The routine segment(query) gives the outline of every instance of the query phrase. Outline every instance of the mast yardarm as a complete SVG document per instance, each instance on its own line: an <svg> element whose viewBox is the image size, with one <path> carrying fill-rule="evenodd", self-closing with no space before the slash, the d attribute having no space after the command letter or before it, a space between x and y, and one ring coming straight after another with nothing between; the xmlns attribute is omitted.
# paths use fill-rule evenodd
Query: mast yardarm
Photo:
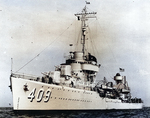
<svg viewBox="0 0 150 118"><path fill-rule="evenodd" d="M77 16L78 20L81 20L82 24L81 22L82 33L81 40L82 48L83 56L85 56L85 41L86 31L86 27L89 27L86 25L86 21L90 18L96 18L95 14L97 14L97 12L87 12L87 7L85 6L82 11L82 13L78 13L74 15Z"/></svg>

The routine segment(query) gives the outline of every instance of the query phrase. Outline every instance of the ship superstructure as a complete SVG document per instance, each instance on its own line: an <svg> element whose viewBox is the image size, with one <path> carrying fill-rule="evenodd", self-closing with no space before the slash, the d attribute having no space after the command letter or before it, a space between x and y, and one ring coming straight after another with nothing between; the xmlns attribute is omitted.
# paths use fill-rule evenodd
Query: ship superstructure
<svg viewBox="0 0 150 118"><path fill-rule="evenodd" d="M81 21L81 30L82 32L81 39L82 51L71 51L65 63L63 63L56 67L54 71L43 72L43 77L36 77L24 75L20 74L12 73L10 78L11 82L10 86L12 90L13 96L13 106L14 110L77 110L110 109L138 109L142 108L143 103L140 98L132 98L131 96L130 89L126 80L126 76L122 76L118 72L114 77L115 84L112 82L107 82L106 78L105 78L97 83L95 83L96 76L99 71L101 64L97 63L97 58L90 53L85 51L85 39L86 35L87 27L86 21L90 18L95 18L96 12L87 12L86 5L81 12L74 15Z"/></svg>

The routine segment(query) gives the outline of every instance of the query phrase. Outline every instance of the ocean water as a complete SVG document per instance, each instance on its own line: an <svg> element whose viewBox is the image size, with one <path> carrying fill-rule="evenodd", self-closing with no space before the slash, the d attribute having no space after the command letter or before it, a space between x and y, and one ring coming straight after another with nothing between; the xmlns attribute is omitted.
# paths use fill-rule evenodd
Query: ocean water
<svg viewBox="0 0 150 118"><path fill-rule="evenodd" d="M143 109L137 110L101 110L93 111L95 110L91 111L52 111L47 113L43 113L41 112L42 113L36 112L32 113L26 112L28 113L16 113L11 109L13 108L0 108L0 118L150 118L150 107L144 107Z"/></svg>

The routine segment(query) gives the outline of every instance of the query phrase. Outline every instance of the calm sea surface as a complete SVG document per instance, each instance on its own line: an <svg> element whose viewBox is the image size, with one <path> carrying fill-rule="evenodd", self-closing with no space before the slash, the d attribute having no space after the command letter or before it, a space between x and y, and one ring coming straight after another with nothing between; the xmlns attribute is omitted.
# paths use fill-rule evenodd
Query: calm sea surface
<svg viewBox="0 0 150 118"><path fill-rule="evenodd" d="M150 118L150 107L144 107L143 109L139 110L114 110L92 111L54 111L46 114L44 113L39 113L41 114L34 112L36 113L31 113L33 114L26 112L28 113L20 113L22 114L14 113L15 112L11 109L13 108L0 108L0 118Z"/></svg>

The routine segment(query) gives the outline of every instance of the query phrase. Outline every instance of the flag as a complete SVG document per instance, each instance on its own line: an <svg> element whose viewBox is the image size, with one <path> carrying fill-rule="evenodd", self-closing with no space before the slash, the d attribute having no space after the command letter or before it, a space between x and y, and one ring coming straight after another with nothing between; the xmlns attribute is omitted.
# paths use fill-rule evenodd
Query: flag
<svg viewBox="0 0 150 118"><path fill-rule="evenodd" d="M125 70L126 69L120 68L119 67L120 72L124 72Z"/></svg>
<svg viewBox="0 0 150 118"><path fill-rule="evenodd" d="M91 3L86 1L86 4L90 4Z"/></svg>

